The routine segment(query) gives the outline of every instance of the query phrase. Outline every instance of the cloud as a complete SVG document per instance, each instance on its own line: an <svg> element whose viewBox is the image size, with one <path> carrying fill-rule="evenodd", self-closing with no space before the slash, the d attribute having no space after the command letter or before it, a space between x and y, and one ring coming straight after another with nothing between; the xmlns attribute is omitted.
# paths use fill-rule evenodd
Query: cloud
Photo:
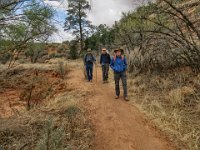
<svg viewBox="0 0 200 150"><path fill-rule="evenodd" d="M89 11L89 18L92 22L94 25L105 24L106 24L110 26L116 21L117 21L121 18L122 12L127 12L134 9L135 8L134 3L130 0L125 0L127 1L121 0L93 0L92 3L92 9L90 13Z"/></svg>
<svg viewBox="0 0 200 150"><path fill-rule="evenodd" d="M88 12L88 19L92 21L92 24L97 25L101 24L105 24L109 26L111 26L113 25L115 21L117 21L121 18L122 14L122 12L127 12L133 10L143 2L141 1L149 1L147 0L89 0L92 7L91 11ZM57 42L61 42L63 41L72 39L72 35L71 35L68 33L64 32L63 28L65 20L67 13L66 14L67 6L67 0L44 0L45 3L53 7L56 11L55 17L54 18L60 23L55 22L56 26L58 29L58 33L54 34L51 39L52 40Z"/></svg>
<svg viewBox="0 0 200 150"><path fill-rule="evenodd" d="M54 42L61 43L61 42L73 39L73 36L70 34L66 32L64 32L63 26L60 24L56 24L56 27L58 31L53 34L48 40L50 41L48 42Z"/></svg>
<svg viewBox="0 0 200 150"><path fill-rule="evenodd" d="M44 0L45 3L55 8L55 9L59 9L66 10L68 5L67 0Z"/></svg>
<svg viewBox="0 0 200 150"><path fill-rule="evenodd" d="M142 1L140 0L118 0L89 0L89 1L92 6L92 10L88 12L88 16L89 20L91 20L94 25L104 24L111 25L116 21L120 19L121 17L122 12L126 12L132 10L136 7L136 2ZM67 0L45 0L44 2L52 6L57 10L59 11L63 11L67 9Z"/></svg>

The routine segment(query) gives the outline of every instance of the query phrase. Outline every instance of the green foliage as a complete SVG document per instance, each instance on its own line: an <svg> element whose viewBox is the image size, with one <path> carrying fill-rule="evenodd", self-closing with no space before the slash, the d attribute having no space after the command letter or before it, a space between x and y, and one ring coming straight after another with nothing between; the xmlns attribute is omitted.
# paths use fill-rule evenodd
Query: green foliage
<svg viewBox="0 0 200 150"><path fill-rule="evenodd" d="M70 45L70 50L69 55L71 59L77 59L79 56L77 48L77 42L73 41L75 42L72 41Z"/></svg>
<svg viewBox="0 0 200 150"><path fill-rule="evenodd" d="M6 53L2 55L0 55L0 63L2 64L6 64L9 60L11 58L11 54L7 53Z"/></svg>
<svg viewBox="0 0 200 150"><path fill-rule="evenodd" d="M25 49L25 53L26 57L30 57L31 58L31 62L34 63L36 63L39 58L41 58L45 49L45 44L39 43L29 43L26 50Z"/></svg>
<svg viewBox="0 0 200 150"><path fill-rule="evenodd" d="M33 0L33 4L29 7L27 7L24 11L24 13L26 17L26 23L27 21L29 25L28 28L27 27L29 33L34 37L38 38L38 39L42 38L44 40L51 34L55 31L55 29L51 22L52 17L54 16L54 12L53 9L47 6L41 6L41 4L37 3L36 4Z"/></svg>
<svg viewBox="0 0 200 150"><path fill-rule="evenodd" d="M13 41L22 41L24 38L26 34L26 27L25 23L17 23L19 24L14 24L8 25L8 26L5 32L8 36L9 39Z"/></svg>
<svg viewBox="0 0 200 150"><path fill-rule="evenodd" d="M65 29L66 31L70 31L77 37L75 37L77 41L80 40L81 42L81 52L84 48L84 43L83 45L84 40L92 26L91 26L90 22L87 17L87 12L90 8L88 1L84 0L68 0L68 11L67 9L68 14L66 18L65 25Z"/></svg>
<svg viewBox="0 0 200 150"><path fill-rule="evenodd" d="M102 47L110 47L110 45L112 45L114 41L115 37L114 38L115 34L115 29L110 28L105 25L102 24L97 27L96 26L95 33L93 35L88 38L87 38L85 42L87 50L89 48L90 48L94 50L97 50Z"/></svg>
<svg viewBox="0 0 200 150"><path fill-rule="evenodd" d="M152 70L159 70L159 71L167 69L184 65L190 66L195 71L200 71L200 54L199 43L200 37L199 24L195 21L199 19L198 12L200 5L195 1L188 2L184 0L174 1L163 0L160 0L138 7L135 11L124 13L120 21L116 22L112 28L108 28L104 26L98 27L95 33L90 37L86 40L86 47L97 49L101 47L102 45L106 47L125 46L130 54L129 59L130 66L130 70L138 72ZM191 10L195 10L192 13Z"/></svg>
<svg viewBox="0 0 200 150"><path fill-rule="evenodd" d="M38 41L42 42L46 41L51 34L55 31L56 31L54 26L51 20L53 17L54 13L53 9L46 5L43 5L39 2L35 0L32 1L27 1L26 3L22 3L25 1L16 1L16 3L13 3L10 1L7 2L8 6L5 6L1 5L2 8L0 12L0 21L1 19L0 28L0 56L2 56L6 53L13 55L14 52L19 52L19 53L23 52L28 49L30 49L25 53L29 56L33 58L32 62L35 62L37 57L34 57L39 55L40 51L41 51L39 47L35 47L33 51L33 46L28 43ZM21 9L19 10L23 13L17 13L17 9Z"/></svg>

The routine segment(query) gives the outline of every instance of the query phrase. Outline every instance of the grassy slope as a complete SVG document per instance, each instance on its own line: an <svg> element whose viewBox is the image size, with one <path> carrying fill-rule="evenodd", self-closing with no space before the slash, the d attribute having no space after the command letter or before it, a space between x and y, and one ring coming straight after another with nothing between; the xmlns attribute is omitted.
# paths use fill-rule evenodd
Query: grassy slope
<svg viewBox="0 0 200 150"><path fill-rule="evenodd" d="M139 108L152 118L153 122L155 122L158 128L168 134L168 135L176 144L179 149L195 150L199 150L200 146L200 109L200 97L199 93L200 87L200 75L195 75L187 67L182 69L175 69L170 72L157 75L155 74L150 74L140 75L136 77L130 78L129 83L130 88L129 91L131 99Z"/></svg>

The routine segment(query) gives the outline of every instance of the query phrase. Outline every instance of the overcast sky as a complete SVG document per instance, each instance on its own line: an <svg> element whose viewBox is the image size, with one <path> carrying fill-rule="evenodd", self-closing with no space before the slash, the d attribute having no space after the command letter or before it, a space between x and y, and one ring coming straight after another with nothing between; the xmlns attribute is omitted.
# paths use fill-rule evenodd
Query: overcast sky
<svg viewBox="0 0 200 150"><path fill-rule="evenodd" d="M91 6L92 4L92 10L88 13L88 17L92 22L92 24L97 25L102 24L106 24L110 26L113 25L114 22L119 20L121 16L122 12L127 12L131 10L134 10L136 6L138 6L140 0L96 0L92 0ZM66 15L67 4L67 0L45 0L45 2L54 7L56 11L55 19L57 20L56 25L59 30L58 29L58 33L54 34L51 39L52 41L61 42L66 40L70 40L72 38L71 35L63 31L63 27Z"/></svg>

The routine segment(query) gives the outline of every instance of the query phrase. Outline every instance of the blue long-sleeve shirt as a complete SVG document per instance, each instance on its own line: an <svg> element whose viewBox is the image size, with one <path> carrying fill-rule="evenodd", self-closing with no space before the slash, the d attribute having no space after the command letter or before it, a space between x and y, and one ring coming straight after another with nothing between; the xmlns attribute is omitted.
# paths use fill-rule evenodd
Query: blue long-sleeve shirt
<svg viewBox="0 0 200 150"><path fill-rule="evenodd" d="M101 54L100 60L100 64L103 64L101 65L106 64L110 64L111 60L110 56L107 52L106 54Z"/></svg>
<svg viewBox="0 0 200 150"><path fill-rule="evenodd" d="M115 72L119 72L117 73L122 72L127 70L127 61L125 57L124 58L120 57L117 56L116 59L112 58L110 65L110 66L113 70Z"/></svg>

